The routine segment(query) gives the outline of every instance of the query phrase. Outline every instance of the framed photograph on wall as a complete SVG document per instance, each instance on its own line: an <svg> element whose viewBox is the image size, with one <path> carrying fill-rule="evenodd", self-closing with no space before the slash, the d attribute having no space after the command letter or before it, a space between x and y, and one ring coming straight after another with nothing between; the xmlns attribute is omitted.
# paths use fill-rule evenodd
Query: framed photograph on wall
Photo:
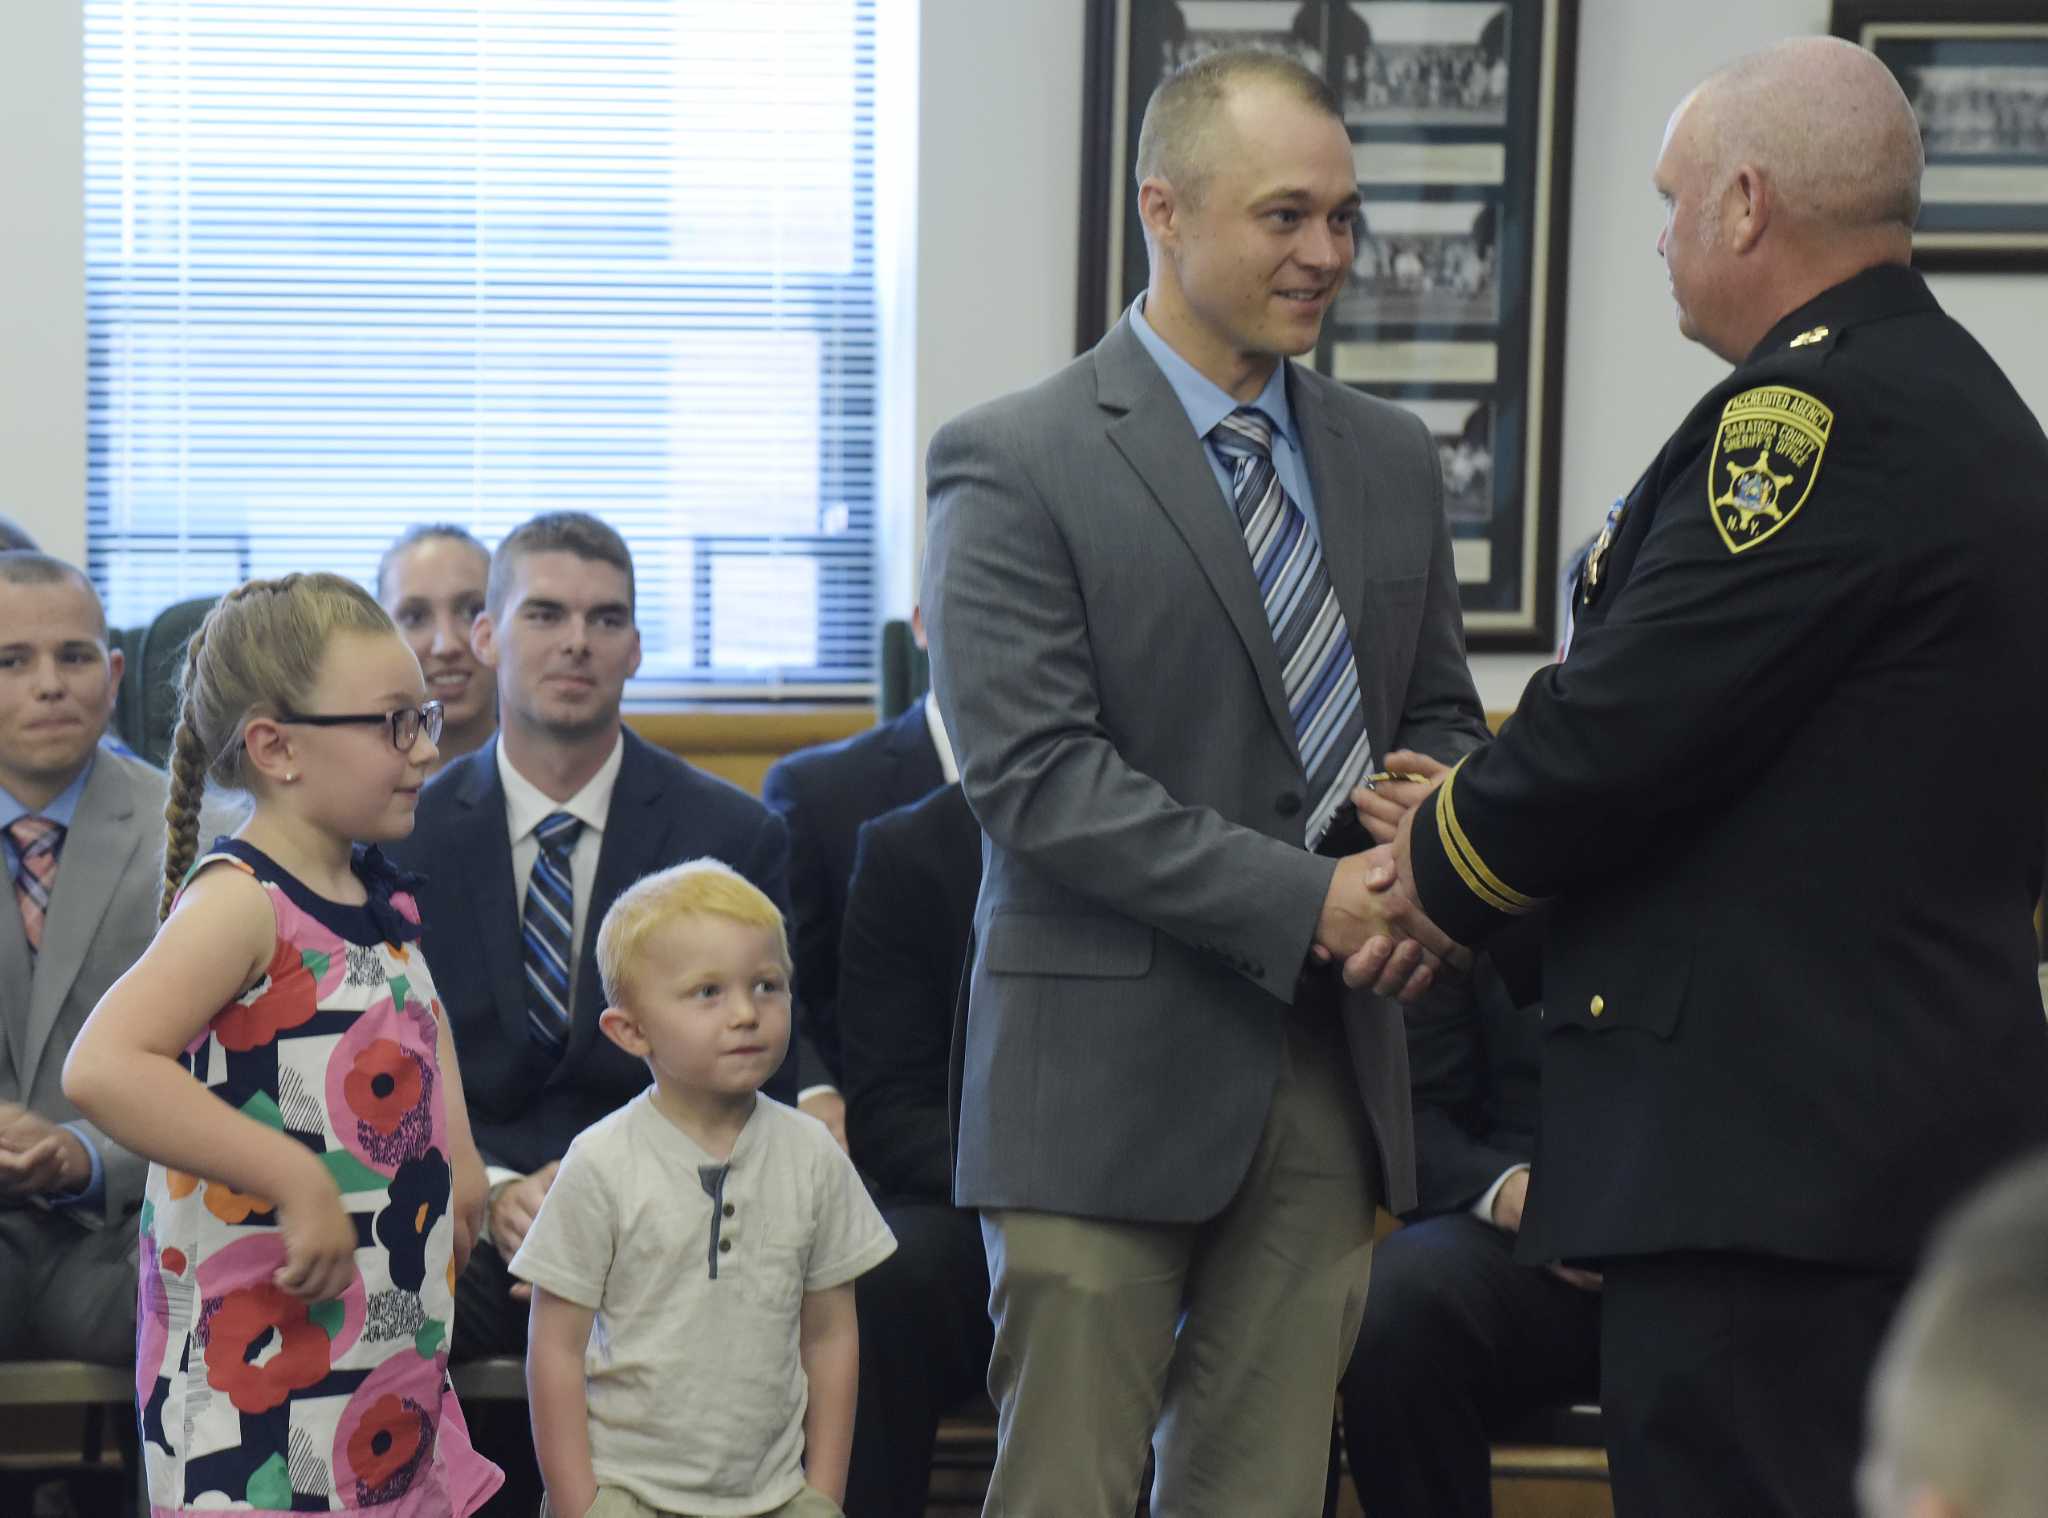
<svg viewBox="0 0 2048 1518"><path fill-rule="evenodd" d="M1919 120L1927 159L1921 216L1915 233L1915 263L1932 270L2048 270L2048 5L2041 0L1835 0L1832 31L1870 49L1897 77Z"/></svg>
<svg viewBox="0 0 2048 1518"><path fill-rule="evenodd" d="M1148 274L1132 176L1139 125L1150 93L1169 71L1213 51L1247 46L1286 53L1327 79L1342 105L1364 207L1352 267L1311 360L1322 373L1415 410L1438 439L1468 640L1478 650L1534 650L1552 647L1571 88L1578 0L1090 0L1085 99L1082 237L1077 348L1093 346L1144 288Z"/></svg>

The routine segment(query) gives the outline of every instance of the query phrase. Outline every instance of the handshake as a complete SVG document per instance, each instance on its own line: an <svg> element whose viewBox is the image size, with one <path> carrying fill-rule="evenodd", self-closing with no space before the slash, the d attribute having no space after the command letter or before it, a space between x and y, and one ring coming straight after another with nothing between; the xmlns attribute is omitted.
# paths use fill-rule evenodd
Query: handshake
<svg viewBox="0 0 2048 1518"><path fill-rule="evenodd" d="M1413 751L1396 751L1385 756L1389 779L1364 782L1351 793L1360 823L1377 844L1368 850L1339 859L1317 927L1313 956L1317 963L1339 962L1345 983L1410 1003L1423 995L1447 967L1460 973L1470 965L1470 951L1450 939L1423 913L1415 893L1407 848L1413 810L1441 781L1449 767Z"/></svg>

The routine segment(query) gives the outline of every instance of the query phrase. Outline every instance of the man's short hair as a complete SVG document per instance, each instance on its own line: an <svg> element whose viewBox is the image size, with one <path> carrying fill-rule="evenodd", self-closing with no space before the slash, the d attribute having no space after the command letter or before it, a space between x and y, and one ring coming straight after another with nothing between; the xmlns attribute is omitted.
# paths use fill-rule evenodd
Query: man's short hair
<svg viewBox="0 0 2048 1518"><path fill-rule="evenodd" d="M1871 1384L1869 1418L1872 1440L1862 1475L1865 1509L1876 1516L1898 1512L1916 1490L1931 1490L1974 1518L2026 1518L2039 1513L2048 1488L2048 1228L2048 1152L2013 1166L1980 1191L1941 1228L1891 1329Z"/></svg>
<svg viewBox="0 0 2048 1518"><path fill-rule="evenodd" d="M41 547L34 537L17 522L7 516L0 516L0 552L11 552L23 550L36 551Z"/></svg>
<svg viewBox="0 0 2048 1518"><path fill-rule="evenodd" d="M1139 131L1135 175L1138 184L1155 177L1167 180L1182 196L1199 203L1210 171L1217 125L1234 86L1259 83L1277 86L1341 124L1343 107L1327 81L1288 55L1253 49L1239 49L1212 53L1177 69L1156 87L1147 105Z"/></svg>
<svg viewBox="0 0 2048 1518"><path fill-rule="evenodd" d="M715 859L701 857L643 877L616 898L604 917L595 943L601 979L608 1006L628 1006L632 974L643 955L648 936L659 928L684 918L712 916L773 933L778 958L786 975L792 968L783 916L771 898L729 866Z"/></svg>
<svg viewBox="0 0 2048 1518"><path fill-rule="evenodd" d="M628 612L635 610L636 592L632 555L623 537L596 516L581 512L565 511L538 514L508 533L491 556L486 592L486 608L494 618L502 612L518 560L531 553L566 552L582 559L608 564L623 571L628 583Z"/></svg>
<svg viewBox="0 0 2048 1518"><path fill-rule="evenodd" d="M491 560L491 551L467 529L453 523L432 523L413 526L405 530L386 548L378 563L376 579L376 594L380 602L388 601L390 575L399 558L412 548L426 541L444 540L462 543L473 549L488 567Z"/></svg>
<svg viewBox="0 0 2048 1518"><path fill-rule="evenodd" d="M22 586L56 584L70 582L81 588L91 599L97 614L102 642L106 641L107 625L103 605L95 588L85 573L66 561L33 549L0 552L0 583Z"/></svg>
<svg viewBox="0 0 2048 1518"><path fill-rule="evenodd" d="M1695 93L1695 106L1704 104L1711 129L1702 132L1702 149L1712 169L1711 199L1718 200L1743 162L1764 167L1786 209L1845 232L1880 226L1911 230L1919 216L1925 160L1918 120L1895 75L1867 50L1838 37L1795 37L1743 57L1707 79Z"/></svg>

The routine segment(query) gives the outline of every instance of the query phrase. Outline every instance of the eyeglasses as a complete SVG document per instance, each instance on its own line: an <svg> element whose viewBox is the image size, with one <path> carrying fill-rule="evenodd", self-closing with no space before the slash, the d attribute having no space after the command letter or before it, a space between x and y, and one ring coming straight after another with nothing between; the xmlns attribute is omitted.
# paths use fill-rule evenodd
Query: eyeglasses
<svg viewBox="0 0 2048 1518"><path fill-rule="evenodd" d="M402 707L386 713L351 714L301 714L285 711L274 720L287 724L327 726L380 724L386 726L393 746L401 752L409 752L423 731L430 743L438 744L443 730L445 717L443 702L430 700L416 707Z"/></svg>

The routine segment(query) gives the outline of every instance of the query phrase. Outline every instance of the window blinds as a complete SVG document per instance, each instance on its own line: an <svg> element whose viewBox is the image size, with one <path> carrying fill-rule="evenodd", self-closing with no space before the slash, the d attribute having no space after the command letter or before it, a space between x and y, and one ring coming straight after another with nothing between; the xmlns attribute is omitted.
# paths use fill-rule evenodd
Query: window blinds
<svg viewBox="0 0 2048 1518"><path fill-rule="evenodd" d="M635 697L850 693L871 679L877 342L873 254L874 0L265 0L85 0L90 564L117 626L143 623L168 602L291 569L333 568L370 582L380 550L408 524L453 520L490 542L538 510L589 509L622 531L635 551L646 659Z"/></svg>

